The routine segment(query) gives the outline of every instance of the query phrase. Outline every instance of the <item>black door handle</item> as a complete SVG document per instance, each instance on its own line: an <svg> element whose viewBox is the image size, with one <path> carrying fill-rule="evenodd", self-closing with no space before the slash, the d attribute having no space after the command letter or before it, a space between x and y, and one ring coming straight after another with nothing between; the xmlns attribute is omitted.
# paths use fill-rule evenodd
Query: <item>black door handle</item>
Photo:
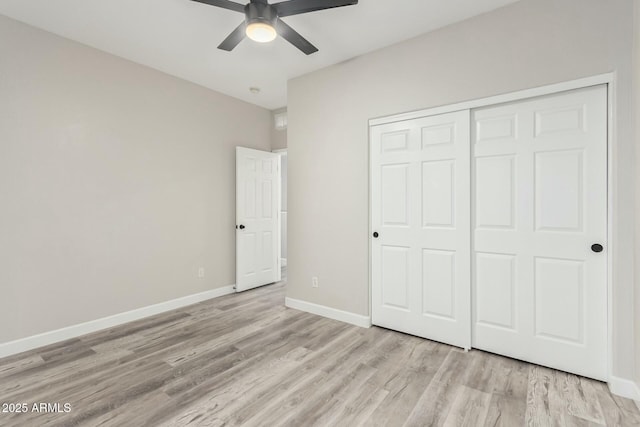
<svg viewBox="0 0 640 427"><path fill-rule="evenodd" d="M378 232L374 232L373 235L374 238L378 238L379 237L379 233Z"/></svg>
<svg viewBox="0 0 640 427"><path fill-rule="evenodd" d="M245 229L245 226L244 225L240 225L239 227L241 230Z"/></svg>
<svg viewBox="0 0 640 427"><path fill-rule="evenodd" d="M599 253L603 251L603 246L600 244L594 244L591 246L591 250L596 253Z"/></svg>

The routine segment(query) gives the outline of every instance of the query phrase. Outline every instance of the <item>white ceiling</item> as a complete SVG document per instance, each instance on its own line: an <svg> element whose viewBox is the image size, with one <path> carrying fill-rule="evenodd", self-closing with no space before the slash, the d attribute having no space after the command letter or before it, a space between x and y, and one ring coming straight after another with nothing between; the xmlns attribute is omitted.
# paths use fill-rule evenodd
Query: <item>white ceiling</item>
<svg viewBox="0 0 640 427"><path fill-rule="evenodd" d="M319 52L307 57L287 42L279 38L274 43L263 45L245 39L233 52L218 51L217 46L243 19L243 14L187 0L0 0L0 13L34 26L249 102L271 109L286 106L286 87L288 79L328 66L503 6L518 0L363 0L357 5L284 18L282 19L319 48ZM249 87L259 87L262 91L256 95L249 92ZM235 0L243 4L249 0Z"/></svg>

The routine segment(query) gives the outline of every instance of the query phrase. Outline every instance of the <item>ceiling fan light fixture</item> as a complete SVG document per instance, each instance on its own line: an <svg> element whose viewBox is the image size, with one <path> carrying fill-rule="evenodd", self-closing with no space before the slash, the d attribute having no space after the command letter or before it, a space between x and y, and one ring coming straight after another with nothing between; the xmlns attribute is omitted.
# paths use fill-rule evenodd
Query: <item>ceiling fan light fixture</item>
<svg viewBox="0 0 640 427"><path fill-rule="evenodd" d="M268 23L262 22L254 22L247 25L246 30L246 36L252 40L261 43L267 43L273 41L277 37L277 33L274 27Z"/></svg>

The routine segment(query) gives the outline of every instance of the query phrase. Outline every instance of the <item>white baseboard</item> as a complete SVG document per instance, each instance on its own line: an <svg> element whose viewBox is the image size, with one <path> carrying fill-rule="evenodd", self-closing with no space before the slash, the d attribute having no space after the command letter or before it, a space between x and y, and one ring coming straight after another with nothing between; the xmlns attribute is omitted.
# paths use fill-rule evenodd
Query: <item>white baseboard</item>
<svg viewBox="0 0 640 427"><path fill-rule="evenodd" d="M345 311L304 301L289 298L285 298L285 304L287 307L299 310L347 323L361 327L367 328L371 327L371 317L360 315Z"/></svg>
<svg viewBox="0 0 640 427"><path fill-rule="evenodd" d="M635 400L636 402L640 401L640 386L634 382L630 380L618 377L612 376L609 379L608 385L611 392L616 395L630 399Z"/></svg>
<svg viewBox="0 0 640 427"><path fill-rule="evenodd" d="M215 289L140 308L95 320L32 336L0 344L0 358L23 352L87 334L116 326L200 302L230 294L235 292L235 286L232 285Z"/></svg>
<svg viewBox="0 0 640 427"><path fill-rule="evenodd" d="M286 267L287 265L287 259L285 258L281 258L281 265L282 267Z"/></svg>

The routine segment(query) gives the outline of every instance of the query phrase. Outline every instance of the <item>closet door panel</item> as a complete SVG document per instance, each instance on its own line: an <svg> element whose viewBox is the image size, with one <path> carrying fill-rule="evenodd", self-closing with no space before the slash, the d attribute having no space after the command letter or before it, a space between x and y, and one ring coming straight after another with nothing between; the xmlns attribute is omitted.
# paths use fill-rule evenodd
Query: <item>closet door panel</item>
<svg viewBox="0 0 640 427"><path fill-rule="evenodd" d="M607 86L598 86L529 100L474 110L472 114L473 180L473 309L473 346L478 348L597 379L606 380L607 314ZM591 247L597 243L603 246L602 252L594 252Z"/></svg>
<svg viewBox="0 0 640 427"><path fill-rule="evenodd" d="M372 319L374 324L466 348L470 348L470 190L469 111L465 111L373 127L371 131L371 208L372 234L377 233L379 237L371 237L372 265Z"/></svg>

